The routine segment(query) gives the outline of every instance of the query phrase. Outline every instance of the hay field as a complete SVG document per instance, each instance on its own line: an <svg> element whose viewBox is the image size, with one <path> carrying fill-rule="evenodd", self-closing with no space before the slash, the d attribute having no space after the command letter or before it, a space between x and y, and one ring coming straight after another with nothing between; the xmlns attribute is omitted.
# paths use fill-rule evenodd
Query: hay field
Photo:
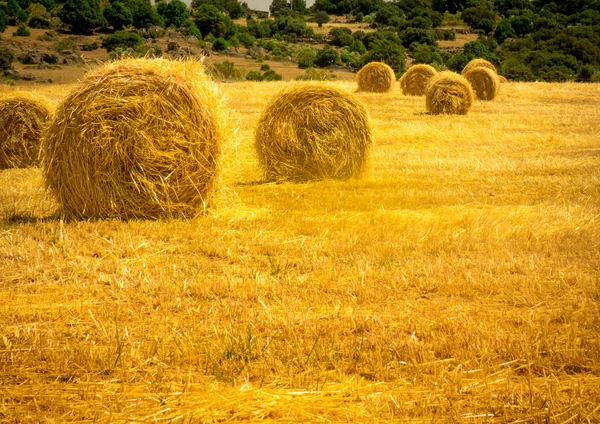
<svg viewBox="0 0 600 424"><path fill-rule="evenodd" d="M0 422L245 422L523 422L592 423L600 420L600 85L566 84L503 84L496 101L475 103L467 116L427 116L424 98L400 96L399 87L387 94L357 93L371 114L375 139L369 167L360 180L263 185L252 148L253 131L270 96L293 83L236 83L222 86L239 127L236 138L226 142L220 187L208 216L188 221L64 221L54 215L57 206L44 193L39 169L0 171ZM64 97L68 87L39 87L54 101ZM354 90L353 84L338 82L334 86Z"/></svg>

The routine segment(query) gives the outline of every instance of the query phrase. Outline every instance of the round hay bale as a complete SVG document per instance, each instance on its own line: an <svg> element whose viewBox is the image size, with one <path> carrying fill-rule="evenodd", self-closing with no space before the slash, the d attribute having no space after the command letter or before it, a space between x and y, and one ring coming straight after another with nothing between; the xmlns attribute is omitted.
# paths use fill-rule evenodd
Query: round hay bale
<svg viewBox="0 0 600 424"><path fill-rule="evenodd" d="M197 61L172 61L160 59L129 59L110 63L87 74L81 82L58 107L55 118L43 143L43 168L46 184L56 196L66 216L78 218L134 218L189 217L202 213L211 195L216 178L225 125L219 96L214 85L205 74L202 63Z"/></svg>
<svg viewBox="0 0 600 424"><path fill-rule="evenodd" d="M479 59L474 59L469 62L468 63L463 69L462 71L462 75L464 75L470 70L477 67L482 67L487 68L497 73L497 70L495 66L490 62L484 59L478 58Z"/></svg>
<svg viewBox="0 0 600 424"><path fill-rule="evenodd" d="M498 75L499 82L502 83L506 83L508 82L506 78L507 77L501 76L503 75Z"/></svg>
<svg viewBox="0 0 600 424"><path fill-rule="evenodd" d="M23 168L37 165L42 136L49 124L52 116L53 107L46 98L23 92L9 95L0 99L0 169L17 168Z"/></svg>
<svg viewBox="0 0 600 424"><path fill-rule="evenodd" d="M372 140L370 124L367 113L363 105L350 93L329 86L304 85L291 88L280 93L263 112L258 124L255 137L255 147L260 165L268 180L304 181L314 179L347 179L359 174L365 162Z"/></svg>
<svg viewBox="0 0 600 424"><path fill-rule="evenodd" d="M400 80L400 86L403 94L413 96L421 96L425 94L430 79L438 73L431 65L420 64L409 67Z"/></svg>
<svg viewBox="0 0 600 424"><path fill-rule="evenodd" d="M489 69L484 67L475 67L464 74L464 78L471 84L477 98L481 100L493 100L496 96L498 92L500 82L496 73Z"/></svg>
<svg viewBox="0 0 600 424"><path fill-rule="evenodd" d="M467 114L474 100L473 90L468 81L462 76L449 71L445 71L439 73L431 79L426 92L426 111L433 115L442 114Z"/></svg>
<svg viewBox="0 0 600 424"><path fill-rule="evenodd" d="M395 74L391 67L384 63L380 62L371 62L364 66L357 74L358 88L359 91L375 92L380 93L391 91L396 80Z"/></svg>

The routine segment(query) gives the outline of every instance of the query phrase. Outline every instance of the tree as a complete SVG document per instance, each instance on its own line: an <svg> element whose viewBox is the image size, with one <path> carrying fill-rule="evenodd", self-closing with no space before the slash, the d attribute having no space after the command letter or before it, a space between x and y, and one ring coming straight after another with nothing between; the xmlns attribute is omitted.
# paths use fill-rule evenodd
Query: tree
<svg viewBox="0 0 600 424"><path fill-rule="evenodd" d="M279 16L282 12L283 10L290 9L290 6L287 0L273 0L270 6L269 7L270 14L275 17Z"/></svg>
<svg viewBox="0 0 600 424"><path fill-rule="evenodd" d="M72 31L78 34L87 34L91 32L96 28L106 25L107 23L102 14L98 0L67 0L64 4L62 9L58 13L58 17L65 23L71 26Z"/></svg>
<svg viewBox="0 0 600 424"><path fill-rule="evenodd" d="M332 49L327 45L322 49L317 51L315 60L315 64L319 67L325 67L335 65L339 60L339 55L336 51Z"/></svg>
<svg viewBox="0 0 600 424"><path fill-rule="evenodd" d="M14 55L11 50L8 49L4 47L0 47L0 71L4 71L12 68L12 63L15 59Z"/></svg>
<svg viewBox="0 0 600 424"><path fill-rule="evenodd" d="M104 17L111 26L116 30L122 30L124 26L128 26L132 24L133 21L131 11L119 1L115 1L115 2L109 5L104 9L103 13Z"/></svg>
<svg viewBox="0 0 600 424"><path fill-rule="evenodd" d="M162 2L157 5L157 12L164 18L166 27L173 27L177 28L181 27L186 20L189 16L189 12L185 3L180 0L171 0L169 3Z"/></svg>
<svg viewBox="0 0 600 424"><path fill-rule="evenodd" d="M4 32L6 29L8 25L8 22L9 18L4 11L0 9L0 33Z"/></svg>
<svg viewBox="0 0 600 424"><path fill-rule="evenodd" d="M146 28L160 23L159 15L154 10L149 0L119 0L131 11L132 17L132 25L136 28Z"/></svg>
<svg viewBox="0 0 600 424"><path fill-rule="evenodd" d="M496 13L484 6L478 6L476 7L471 7L464 10L461 15L461 19L472 28L477 29L478 27L478 23L482 20L487 19L495 21L496 17Z"/></svg>
<svg viewBox="0 0 600 424"><path fill-rule="evenodd" d="M331 44L337 46L343 47L344 46L349 46L353 43L354 39L352 36L352 32L349 28L343 27L339 27L337 28L333 28L328 32L331 37Z"/></svg>
<svg viewBox="0 0 600 424"><path fill-rule="evenodd" d="M304 14L306 10L306 1L304 0L291 0L291 6L292 10L293 10L300 13L300 14Z"/></svg>
<svg viewBox="0 0 600 424"><path fill-rule="evenodd" d="M214 6L207 4L202 4L199 8L195 10L193 14L196 25L202 34L206 36L210 33L215 37L221 37L228 39L235 34L236 31L235 26L229 17L225 15Z"/></svg>
<svg viewBox="0 0 600 424"><path fill-rule="evenodd" d="M508 20L504 19L499 23L494 32L494 38L499 42L497 43L502 44L507 38L511 38L516 36L515 32Z"/></svg>
<svg viewBox="0 0 600 424"><path fill-rule="evenodd" d="M143 41L141 37L137 34L123 31L118 31L111 35L105 38L102 43L102 47L107 49L108 53L118 48L134 48L142 45Z"/></svg>
<svg viewBox="0 0 600 424"><path fill-rule="evenodd" d="M329 22L330 19L328 14L324 11L318 10L320 11L315 12L314 17L315 21L318 25L318 27L322 27L323 24Z"/></svg>
<svg viewBox="0 0 600 424"><path fill-rule="evenodd" d="M314 62L316 58L316 54L314 49L309 47L303 47L298 51L296 56L298 63L298 67L302 69L310 68L314 66Z"/></svg>

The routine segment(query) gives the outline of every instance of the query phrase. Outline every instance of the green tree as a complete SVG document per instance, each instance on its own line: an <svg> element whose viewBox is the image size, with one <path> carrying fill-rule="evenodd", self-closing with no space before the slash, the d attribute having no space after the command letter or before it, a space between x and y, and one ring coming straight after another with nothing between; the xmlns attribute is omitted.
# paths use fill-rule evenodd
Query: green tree
<svg viewBox="0 0 600 424"><path fill-rule="evenodd" d="M477 29L479 22L485 19L495 21L496 17L496 13L492 10L484 6L477 6L475 7L470 7L464 10L461 15L461 19L468 25L472 28Z"/></svg>
<svg viewBox="0 0 600 424"><path fill-rule="evenodd" d="M161 23L159 16L153 8L149 0L119 0L131 11L132 19L132 25L136 28L147 28L153 25L157 25Z"/></svg>
<svg viewBox="0 0 600 424"><path fill-rule="evenodd" d="M497 43L502 44L506 39L511 38L517 36L509 21L505 19L499 23L494 32L494 38L499 42Z"/></svg>
<svg viewBox="0 0 600 424"><path fill-rule="evenodd" d="M122 3L118 1L116 1L106 7L103 12L104 17L109 24L116 30L122 30L124 26L128 26L132 24L133 20L131 11Z"/></svg>
<svg viewBox="0 0 600 424"><path fill-rule="evenodd" d="M214 37L221 37L228 39L234 35L235 35L236 29L230 18L214 6L206 4L202 4L199 8L194 11L193 15L196 25L202 34L207 35L211 32Z"/></svg>
<svg viewBox="0 0 600 424"><path fill-rule="evenodd" d="M331 37L331 44L337 46L343 47L344 46L349 46L353 43L354 39L352 36L352 32L349 28L343 27L336 28L332 28L329 32L329 36Z"/></svg>
<svg viewBox="0 0 600 424"><path fill-rule="evenodd" d="M369 43L368 50L366 53L361 56L361 67L371 62L378 61L384 62L390 66L396 73L405 71L404 49L397 36L387 38L383 37L377 38Z"/></svg>
<svg viewBox="0 0 600 424"><path fill-rule="evenodd" d="M102 47L106 49L110 52L118 48L135 48L141 46L143 42L142 38L137 34L124 31L116 31L115 33L105 38L102 43Z"/></svg>
<svg viewBox="0 0 600 424"><path fill-rule="evenodd" d="M317 51L315 60L315 64L319 67L326 67L334 65L339 62L339 54L328 46L327 45L322 49Z"/></svg>
<svg viewBox="0 0 600 424"><path fill-rule="evenodd" d="M292 10L293 10L300 13L300 14L304 14L305 13L307 8L306 5L306 1L304 0L291 0L291 6Z"/></svg>
<svg viewBox="0 0 600 424"><path fill-rule="evenodd" d="M313 67L316 57L316 53L314 49L310 47L303 47L298 51L296 56L298 63L298 68L305 69Z"/></svg>
<svg viewBox="0 0 600 424"><path fill-rule="evenodd" d="M88 34L97 28L106 25L107 23L102 14L98 0L67 0L58 13L58 17L65 23L71 26L72 31L78 34Z"/></svg>
<svg viewBox="0 0 600 424"><path fill-rule="evenodd" d="M280 16L284 10L290 9L290 4L286 1L288 0L273 0L270 6L269 7L270 14L275 17Z"/></svg>
<svg viewBox="0 0 600 424"><path fill-rule="evenodd" d="M4 71L12 68L12 63L15 59L14 55L11 50L8 49L4 47L0 47L0 71Z"/></svg>
<svg viewBox="0 0 600 424"><path fill-rule="evenodd" d="M320 10L316 12L315 11L314 18L315 22L319 25L317 26L321 28L324 23L328 23L330 19L328 14L324 11Z"/></svg>
<svg viewBox="0 0 600 424"><path fill-rule="evenodd" d="M7 14L2 10L0 8L0 33L3 33L6 29L8 25L9 18Z"/></svg>
<svg viewBox="0 0 600 424"><path fill-rule="evenodd" d="M190 16L189 12L185 3L180 0L171 0L169 3L162 2L157 5L157 12L164 18L166 27L173 27L177 28L181 27L186 20Z"/></svg>

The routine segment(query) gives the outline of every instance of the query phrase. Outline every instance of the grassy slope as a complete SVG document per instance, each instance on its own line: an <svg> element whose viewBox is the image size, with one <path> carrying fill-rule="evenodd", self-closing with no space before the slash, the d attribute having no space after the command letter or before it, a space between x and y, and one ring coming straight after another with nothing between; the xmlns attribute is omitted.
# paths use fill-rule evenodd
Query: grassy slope
<svg viewBox="0 0 600 424"><path fill-rule="evenodd" d="M252 150L252 133L269 96L290 83L224 84L240 132L226 145L221 187L209 216L190 221L66 222L50 217L56 206L43 193L40 173L37 169L0 171L0 420L147 420L181 418L202 420L333 421L423 420L458 421L550 420L554 422L594 422L600 420L600 341L598 337L600 286L600 151L597 126L600 85L562 84L504 84L496 102L477 102L468 116L437 117L422 115L424 99L391 94L357 94L370 111L376 139L369 168L360 180L295 184L261 184ZM65 87L39 88L55 100L65 95ZM350 83L335 83L352 91Z"/></svg>

